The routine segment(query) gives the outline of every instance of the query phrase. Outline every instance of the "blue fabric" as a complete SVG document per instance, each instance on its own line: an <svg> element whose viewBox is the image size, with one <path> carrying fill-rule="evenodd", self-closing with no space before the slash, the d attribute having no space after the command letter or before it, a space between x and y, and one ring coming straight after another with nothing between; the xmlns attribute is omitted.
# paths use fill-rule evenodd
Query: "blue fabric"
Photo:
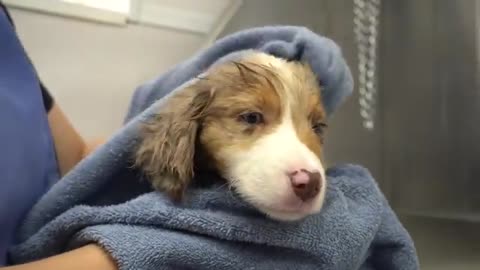
<svg viewBox="0 0 480 270"><path fill-rule="evenodd" d="M139 124L153 115L164 104L172 91L181 91L190 80L220 59L247 49L255 49L291 60L309 62L324 85L325 106L332 112L352 90L352 77L338 47L331 41L304 28L278 26L253 29L234 34L216 42L213 46L187 61L181 63L165 74L139 88L134 95L125 126L110 141L84 160L70 173L44 196L29 214L21 229L22 242L11 250L12 259L18 263L39 259L92 242L99 243L114 257L120 269L360 269L404 270L418 269L417 255L412 240L395 215L367 170L359 166L347 165L330 168L327 172L329 183L324 207L321 213L296 222L281 222L270 220L230 192L227 187L193 188L187 191L185 203L175 206L162 193L155 192L130 169L130 155L137 145Z"/></svg>
<svg viewBox="0 0 480 270"><path fill-rule="evenodd" d="M54 149L37 77L3 9L0 6L0 126L0 173L0 266L6 263L7 248L15 242L15 231L23 217L57 177L57 170Z"/></svg>

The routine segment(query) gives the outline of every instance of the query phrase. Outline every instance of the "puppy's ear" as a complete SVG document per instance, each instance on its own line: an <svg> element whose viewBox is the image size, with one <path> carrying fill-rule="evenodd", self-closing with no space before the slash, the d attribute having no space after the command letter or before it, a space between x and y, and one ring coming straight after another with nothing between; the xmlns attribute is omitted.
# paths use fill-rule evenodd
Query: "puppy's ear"
<svg viewBox="0 0 480 270"><path fill-rule="evenodd" d="M188 87L171 96L157 114L143 126L141 137L141 141L135 155L135 165L143 171L156 190L166 192L174 201L180 201L193 176L195 144L198 131L201 124L201 120L213 98L213 91L206 87L203 88L197 84Z"/></svg>

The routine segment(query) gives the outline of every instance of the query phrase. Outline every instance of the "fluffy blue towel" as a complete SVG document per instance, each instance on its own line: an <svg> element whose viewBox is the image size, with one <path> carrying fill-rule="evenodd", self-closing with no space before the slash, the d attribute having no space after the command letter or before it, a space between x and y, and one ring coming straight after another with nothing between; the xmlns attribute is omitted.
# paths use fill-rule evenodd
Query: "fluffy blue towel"
<svg viewBox="0 0 480 270"><path fill-rule="evenodd" d="M20 244L11 250L11 258L16 264L57 254L93 241L102 245L116 260L120 269L371 269L418 269L418 261L412 240L395 215L367 170L353 165L338 166L327 171L329 184L325 204L321 213L296 222L282 222L270 220L230 192L227 187L193 188L187 191L185 203L175 206L163 195L151 189L130 166L130 154L137 144L139 123L148 118L163 105L170 92L175 91L221 58L245 50L255 49L291 60L308 62L321 80L324 101L328 112L332 112L352 90L352 76L338 48L331 40L319 36L304 28L278 26L252 29L229 36L216 42L213 46L137 90L127 117L128 123L109 142L83 161L40 200L29 214L20 230Z"/></svg>

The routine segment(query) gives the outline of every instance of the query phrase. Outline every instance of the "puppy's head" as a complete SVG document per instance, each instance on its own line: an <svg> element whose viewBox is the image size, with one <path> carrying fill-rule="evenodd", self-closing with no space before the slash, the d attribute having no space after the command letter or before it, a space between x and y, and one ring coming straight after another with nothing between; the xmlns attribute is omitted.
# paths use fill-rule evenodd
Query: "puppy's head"
<svg viewBox="0 0 480 270"><path fill-rule="evenodd" d="M326 117L321 101L320 92L315 76L307 65L286 61L266 54L256 53L239 61L220 64L210 69L206 76L170 97L168 101L151 121L145 125L143 139L136 153L136 165L143 169L156 189L166 192L176 200L181 199L183 192L192 179L195 165L203 164L215 170L247 201L261 211L275 219L288 220L295 220L320 211L324 198L326 187L325 174L322 162L322 148Z"/></svg>

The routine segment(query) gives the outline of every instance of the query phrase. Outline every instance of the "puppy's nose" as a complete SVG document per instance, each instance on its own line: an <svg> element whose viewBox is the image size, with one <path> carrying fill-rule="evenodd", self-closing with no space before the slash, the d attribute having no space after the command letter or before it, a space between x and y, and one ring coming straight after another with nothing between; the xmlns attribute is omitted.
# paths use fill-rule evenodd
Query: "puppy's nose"
<svg viewBox="0 0 480 270"><path fill-rule="evenodd" d="M302 169L288 173L294 193L303 201L307 201L313 198L318 194L321 187L320 184L321 176L319 172L317 171L312 172L305 169Z"/></svg>

